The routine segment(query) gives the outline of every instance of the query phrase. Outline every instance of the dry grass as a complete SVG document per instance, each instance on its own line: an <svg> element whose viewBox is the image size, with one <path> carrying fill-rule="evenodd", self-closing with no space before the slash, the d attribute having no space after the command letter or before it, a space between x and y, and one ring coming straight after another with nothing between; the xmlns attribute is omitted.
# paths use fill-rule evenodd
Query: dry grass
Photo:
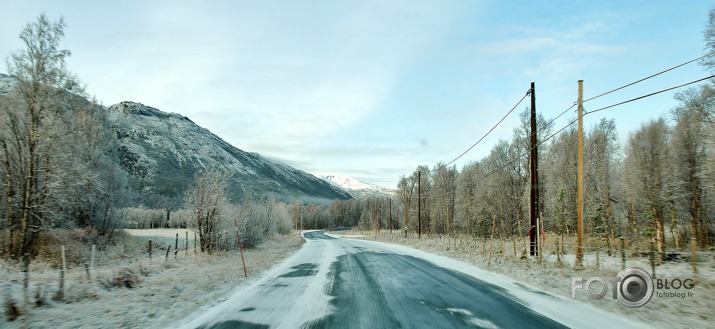
<svg viewBox="0 0 715 329"><path fill-rule="evenodd" d="M64 300L56 301L45 298L40 307L35 302L38 298L30 297L30 305L22 305L22 276L17 265L4 263L1 271L3 279L0 283L4 292L1 296L3 304L12 304L19 315L9 312L0 316L0 327L36 328L119 327L145 328L166 326L203 307L215 303L231 293L239 285L245 282L239 252L234 252L211 255L196 254L190 249L187 256L182 249L176 260L172 252L166 262L163 254L150 260L143 252L144 244L136 246L118 246L116 251L108 250L101 265L94 269L89 280L83 267L68 268ZM294 234L270 238L255 249L247 250L245 255L250 281L301 247L302 239ZM39 296L55 293L58 289L58 271L50 264L37 262L31 267L31 292L40 291ZM140 249L134 256L126 256L125 248ZM7 306L4 310L13 310Z"/></svg>

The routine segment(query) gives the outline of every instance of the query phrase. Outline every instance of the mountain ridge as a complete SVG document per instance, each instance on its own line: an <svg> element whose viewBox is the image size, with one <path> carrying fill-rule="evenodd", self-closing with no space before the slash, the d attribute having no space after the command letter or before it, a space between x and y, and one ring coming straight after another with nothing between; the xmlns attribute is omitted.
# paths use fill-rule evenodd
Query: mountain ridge
<svg viewBox="0 0 715 329"><path fill-rule="evenodd" d="M333 185L338 186L357 198L378 197L393 197L397 194L395 191L384 187L373 184L363 182L349 176L333 174L322 174L317 176L322 179Z"/></svg>
<svg viewBox="0 0 715 329"><path fill-rule="evenodd" d="M132 174L140 178L156 178L162 168L169 168L182 173L195 172L210 168L219 168L233 173L232 181L235 185L229 187L235 198L240 199L245 196L259 197L266 194L288 201L295 199L308 200L321 198L330 201L337 199L350 199L351 195L301 170L269 160L254 152L247 152L235 147L207 129L196 124L187 117L177 113L168 113L137 102L125 101L108 107L111 126L116 129L119 142L120 158L123 167Z"/></svg>
<svg viewBox="0 0 715 329"><path fill-rule="evenodd" d="M168 112L133 101L125 101L109 106L96 105L97 109L105 114L109 125L116 135L118 162L129 175L130 184L142 197L141 201L147 206L165 207L171 205L177 206L182 203L183 193L193 182L195 175L202 170L213 169L230 173L227 191L230 199L237 202L246 197L259 198L272 197L288 203L298 200L309 203L327 203L337 199L351 199L351 195L342 189L303 171L283 163L270 160L255 152L247 152L232 145L207 129L198 125L186 116L178 113ZM0 73L0 95L8 94L17 84L17 77ZM82 97L88 105L92 102Z"/></svg>

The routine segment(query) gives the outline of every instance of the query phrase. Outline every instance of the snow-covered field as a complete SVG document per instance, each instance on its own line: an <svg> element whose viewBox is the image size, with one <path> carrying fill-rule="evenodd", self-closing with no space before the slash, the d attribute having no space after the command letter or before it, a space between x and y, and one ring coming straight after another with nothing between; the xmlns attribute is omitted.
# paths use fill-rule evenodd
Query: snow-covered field
<svg viewBox="0 0 715 329"><path fill-rule="evenodd" d="M391 235L384 231L379 235L366 231L350 231L333 234L338 237L372 240L408 246L472 264L479 268L551 294L572 300L571 278L577 276L586 279L595 276L606 278L615 277L621 269L620 252L610 257L605 252L599 253L597 269L595 253L587 253L584 258L584 270L576 271L572 269L575 258L573 253L567 253L561 257L564 267L558 267L555 253L550 248L545 248L543 261L528 257L522 259L523 246L516 245L516 258L512 241L504 242L495 239L492 245L492 256L489 260L489 243L485 241L472 241L425 235L421 239L411 238L405 239L401 233L396 232ZM655 294L647 304L639 308L629 308L610 298L611 287L604 299L590 299L585 291L577 291L576 300L580 303L589 304L605 311L616 313L651 326L661 328L701 328L712 327L715 319L715 260L712 253L702 253L699 257L698 274L694 276L690 262L667 262L656 267L656 277L663 279L693 279L695 283L692 289L669 290L681 293L679 297L661 296ZM639 267L651 273L650 263L646 257L634 258L628 253L626 267ZM691 292L692 296L682 295Z"/></svg>
<svg viewBox="0 0 715 329"><path fill-rule="evenodd" d="M181 250L175 260L173 249L165 262L164 254L156 254L151 260L141 252L135 253L141 257L114 258L113 265L102 262L91 271L92 281L87 280L84 268L67 267L65 301L54 301L51 297L58 289L59 271L47 265L33 264L30 276L31 287L30 306L22 305L22 274L18 265L3 263L0 269L0 299L4 311L6 302L13 301L19 305L22 316L11 322L4 312L0 316L0 328L132 328L165 327L196 310L221 300L230 294L242 283L257 279L262 272L274 266L300 248L303 242L299 236L293 234L274 238L266 241L256 248L247 250L245 255L249 278L244 279L239 252L234 252L209 256L200 253L194 254L191 246L188 251ZM184 239L186 233L182 230L160 230L153 235L145 230L131 232L139 237L171 238L178 232L180 239ZM45 305L35 306L35 295L37 291L45 295ZM128 288L125 283L133 287Z"/></svg>

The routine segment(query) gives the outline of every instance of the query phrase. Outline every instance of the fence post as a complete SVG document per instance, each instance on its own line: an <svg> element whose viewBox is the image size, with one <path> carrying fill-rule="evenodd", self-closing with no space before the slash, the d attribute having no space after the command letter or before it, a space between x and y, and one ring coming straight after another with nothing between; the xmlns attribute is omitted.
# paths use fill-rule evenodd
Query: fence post
<svg viewBox="0 0 715 329"><path fill-rule="evenodd" d="M243 250L243 246L241 240L240 233L236 218L234 218L234 222L237 236L237 242L240 252L243 267L244 273L245 278L247 278L247 272L244 255Z"/></svg>
<svg viewBox="0 0 715 329"><path fill-rule="evenodd" d="M91 282L91 278L89 268L89 264L86 260L83 265L84 265L85 270L88 282Z"/></svg>
<svg viewBox="0 0 715 329"><path fill-rule="evenodd" d="M698 261L697 248L697 242L695 237L691 238L691 245L692 253L691 260L693 271L693 273L697 275L698 273L697 265Z"/></svg>
<svg viewBox="0 0 715 329"><path fill-rule="evenodd" d="M65 247L63 244L61 247L62 267L60 271L60 276L59 291L57 292L56 299L59 300L63 300L64 298L65 278L66 266Z"/></svg>
<svg viewBox="0 0 715 329"><path fill-rule="evenodd" d="M91 269L92 271L95 266L96 248L96 245L94 244L93 243L92 247L90 263L90 271Z"/></svg>
<svg viewBox="0 0 715 329"><path fill-rule="evenodd" d="M152 259L152 240L149 240L148 243L148 248L149 258Z"/></svg>
<svg viewBox="0 0 715 329"><path fill-rule="evenodd" d="M556 247L557 263L557 267L561 268L562 266L563 268L563 263L560 257L561 252L560 250L561 248L559 244L559 240L558 237L554 239L555 241Z"/></svg>
<svg viewBox="0 0 715 329"><path fill-rule="evenodd" d="M489 251L488 264L487 266L489 267L490 265L493 247L493 241L495 226L496 221L496 217L497 216L493 215L493 220L491 234Z"/></svg>
<svg viewBox="0 0 715 329"><path fill-rule="evenodd" d="M185 255L188 256L188 229L185 233Z"/></svg>
<svg viewBox="0 0 715 329"><path fill-rule="evenodd" d="M651 239L649 242L650 250L650 262L652 273L652 278L655 279L656 279L655 265L655 251L654 247L655 239Z"/></svg>
<svg viewBox="0 0 715 329"><path fill-rule="evenodd" d="M171 247L171 246L169 243L167 246L167 249L165 257L165 261L169 260L168 259L168 257Z"/></svg>
<svg viewBox="0 0 715 329"><path fill-rule="evenodd" d="M23 299L24 305L28 305L29 303L28 291L29 289L29 272L30 254L28 253L24 253L23 258L23 270L24 274L23 283L23 292L24 294Z"/></svg>
<svg viewBox="0 0 715 329"><path fill-rule="evenodd" d="M62 270L59 271L60 277L59 289L57 292L54 297L55 300L60 300L60 301L64 299L64 283L65 279L64 278L65 272Z"/></svg>
<svg viewBox="0 0 715 329"><path fill-rule="evenodd" d="M177 258L178 250L178 238L179 234L177 231L176 235L175 244L175 249L174 253L175 259Z"/></svg>
<svg viewBox="0 0 715 329"><path fill-rule="evenodd" d="M620 245L622 262L622 269L623 271L626 267L626 262L625 243L624 239L625 240L623 236L619 237L620 241Z"/></svg>
<svg viewBox="0 0 715 329"><path fill-rule="evenodd" d="M194 254L198 253L197 252L197 234L195 231L194 236Z"/></svg>

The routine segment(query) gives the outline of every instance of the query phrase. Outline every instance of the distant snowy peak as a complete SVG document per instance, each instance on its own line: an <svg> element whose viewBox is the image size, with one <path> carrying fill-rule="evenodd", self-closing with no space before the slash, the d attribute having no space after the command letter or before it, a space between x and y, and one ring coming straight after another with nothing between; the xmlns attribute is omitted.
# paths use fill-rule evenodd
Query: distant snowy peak
<svg viewBox="0 0 715 329"><path fill-rule="evenodd" d="M349 189L375 189L380 187L374 185L361 182L351 177L338 175L324 175L319 177L329 182L344 188Z"/></svg>
<svg viewBox="0 0 715 329"><path fill-rule="evenodd" d="M363 198L375 196L390 197L395 196L395 191L390 189L372 184L362 182L349 176L337 175L329 174L331 175L319 175L320 178L328 182L345 190L353 196L357 198Z"/></svg>

